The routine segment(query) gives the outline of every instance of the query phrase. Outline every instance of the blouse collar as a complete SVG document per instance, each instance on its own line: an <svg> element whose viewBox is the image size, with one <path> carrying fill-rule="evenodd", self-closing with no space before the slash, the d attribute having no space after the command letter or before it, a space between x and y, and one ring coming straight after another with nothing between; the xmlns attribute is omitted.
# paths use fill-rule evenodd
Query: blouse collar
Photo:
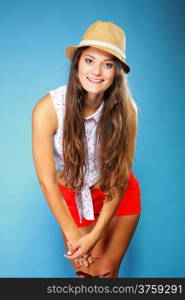
<svg viewBox="0 0 185 300"><path fill-rule="evenodd" d="M98 121L102 112L104 105L104 101L102 101L101 106L100 104L99 108L95 111L96 112L91 115L87 117L84 117L85 121L86 120L94 119L96 122L97 124L98 122Z"/></svg>

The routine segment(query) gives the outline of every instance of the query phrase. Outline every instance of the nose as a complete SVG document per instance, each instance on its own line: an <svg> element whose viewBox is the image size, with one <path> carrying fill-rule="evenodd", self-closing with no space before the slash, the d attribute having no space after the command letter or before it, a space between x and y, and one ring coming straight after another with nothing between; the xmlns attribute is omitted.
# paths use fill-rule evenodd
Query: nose
<svg viewBox="0 0 185 300"><path fill-rule="evenodd" d="M101 74L101 65L97 63L98 64L94 64L93 69L93 74L97 76L97 75Z"/></svg>

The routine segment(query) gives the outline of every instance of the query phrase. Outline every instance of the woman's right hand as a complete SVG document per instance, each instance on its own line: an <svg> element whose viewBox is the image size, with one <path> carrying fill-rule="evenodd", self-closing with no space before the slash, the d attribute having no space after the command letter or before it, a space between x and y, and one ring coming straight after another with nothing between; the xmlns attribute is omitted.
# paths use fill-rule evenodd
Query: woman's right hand
<svg viewBox="0 0 185 300"><path fill-rule="evenodd" d="M75 249L73 245L75 245L78 241L83 235L82 234L78 232L78 233L74 235L69 237L67 243L67 254L70 255L74 254L74 252L78 249ZM75 257L74 262L77 267L82 266L88 267L89 265L93 263L93 260L90 253L86 253L88 254L84 254L82 258L76 258Z"/></svg>
<svg viewBox="0 0 185 300"><path fill-rule="evenodd" d="M73 260L75 264L77 267L82 266L88 267L89 265L93 263L93 260L90 253L84 255L80 258L76 258ZM67 254L70 255L72 255L75 251L72 245L68 240L67 242L68 250Z"/></svg>

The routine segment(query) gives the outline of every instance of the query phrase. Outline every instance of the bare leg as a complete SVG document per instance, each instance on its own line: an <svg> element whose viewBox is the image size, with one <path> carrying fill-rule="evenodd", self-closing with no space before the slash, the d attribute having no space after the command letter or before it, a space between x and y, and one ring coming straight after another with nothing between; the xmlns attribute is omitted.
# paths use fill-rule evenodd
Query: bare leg
<svg viewBox="0 0 185 300"><path fill-rule="evenodd" d="M140 214L134 214L136 215L117 216L113 216L113 217L107 227L103 237L98 241L96 245L91 252L91 256L96 258L97 257L102 257L102 261L104 265L112 271L112 273L106 277L114 278L118 277L120 265L135 231L137 224L139 220ZM95 222L87 226L79 227L79 230L84 234L90 232L95 225ZM99 264L99 266L94 264L95 272L102 273L106 269ZM67 249L66 238L63 232L62 232L66 249ZM74 262L72 262L75 269L78 267ZM90 267L91 273L93 270L93 263Z"/></svg>
<svg viewBox="0 0 185 300"><path fill-rule="evenodd" d="M103 262L112 272L112 274L107 276L114 278L118 277L120 265L132 238L138 222L140 214L135 214L137 215L114 216L111 221L107 227L103 237L96 245L91 252L92 257L102 257ZM99 274L103 271L100 266Z"/></svg>
<svg viewBox="0 0 185 300"><path fill-rule="evenodd" d="M82 233L80 234L84 235L90 232L95 225L96 221L91 224L86 226L78 227L78 230ZM65 247L66 249L66 253L68 249L67 242L67 238L62 230L61 228L61 230L64 242ZM79 264L76 264L74 260L72 261L71 261L73 266L75 270L79 267Z"/></svg>

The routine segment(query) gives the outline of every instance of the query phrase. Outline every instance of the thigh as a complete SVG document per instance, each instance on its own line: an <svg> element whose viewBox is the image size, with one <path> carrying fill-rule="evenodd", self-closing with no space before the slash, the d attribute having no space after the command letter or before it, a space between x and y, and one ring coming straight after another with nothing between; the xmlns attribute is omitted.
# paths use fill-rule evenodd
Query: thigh
<svg viewBox="0 0 185 300"><path fill-rule="evenodd" d="M117 277L119 272L119 268L125 253L128 247L138 223L140 214L134 214L136 215L113 216L110 222L107 226L103 236L97 243L93 249L92 248L91 254L92 258L100 258L100 264L92 264L89 269L86 267L80 268L84 271L89 272L93 274L98 273L102 273L106 270L104 266L111 270L112 274L111 274L106 277ZM95 222L87 226L79 227L78 229L82 234L86 234L90 232L93 228L97 222ZM61 230L63 237L66 250L67 252L67 239L63 231ZM74 268L75 269L79 266L73 261L71 261Z"/></svg>
<svg viewBox="0 0 185 300"><path fill-rule="evenodd" d="M98 242L91 252L92 257L101 257L102 259L101 261L112 271L112 275L109 277L117 277L119 270L120 265L126 251L132 238L138 222L140 214L136 214L134 215L113 216L113 217L108 225L104 234L102 238ZM100 266L99 272L102 271Z"/></svg>

